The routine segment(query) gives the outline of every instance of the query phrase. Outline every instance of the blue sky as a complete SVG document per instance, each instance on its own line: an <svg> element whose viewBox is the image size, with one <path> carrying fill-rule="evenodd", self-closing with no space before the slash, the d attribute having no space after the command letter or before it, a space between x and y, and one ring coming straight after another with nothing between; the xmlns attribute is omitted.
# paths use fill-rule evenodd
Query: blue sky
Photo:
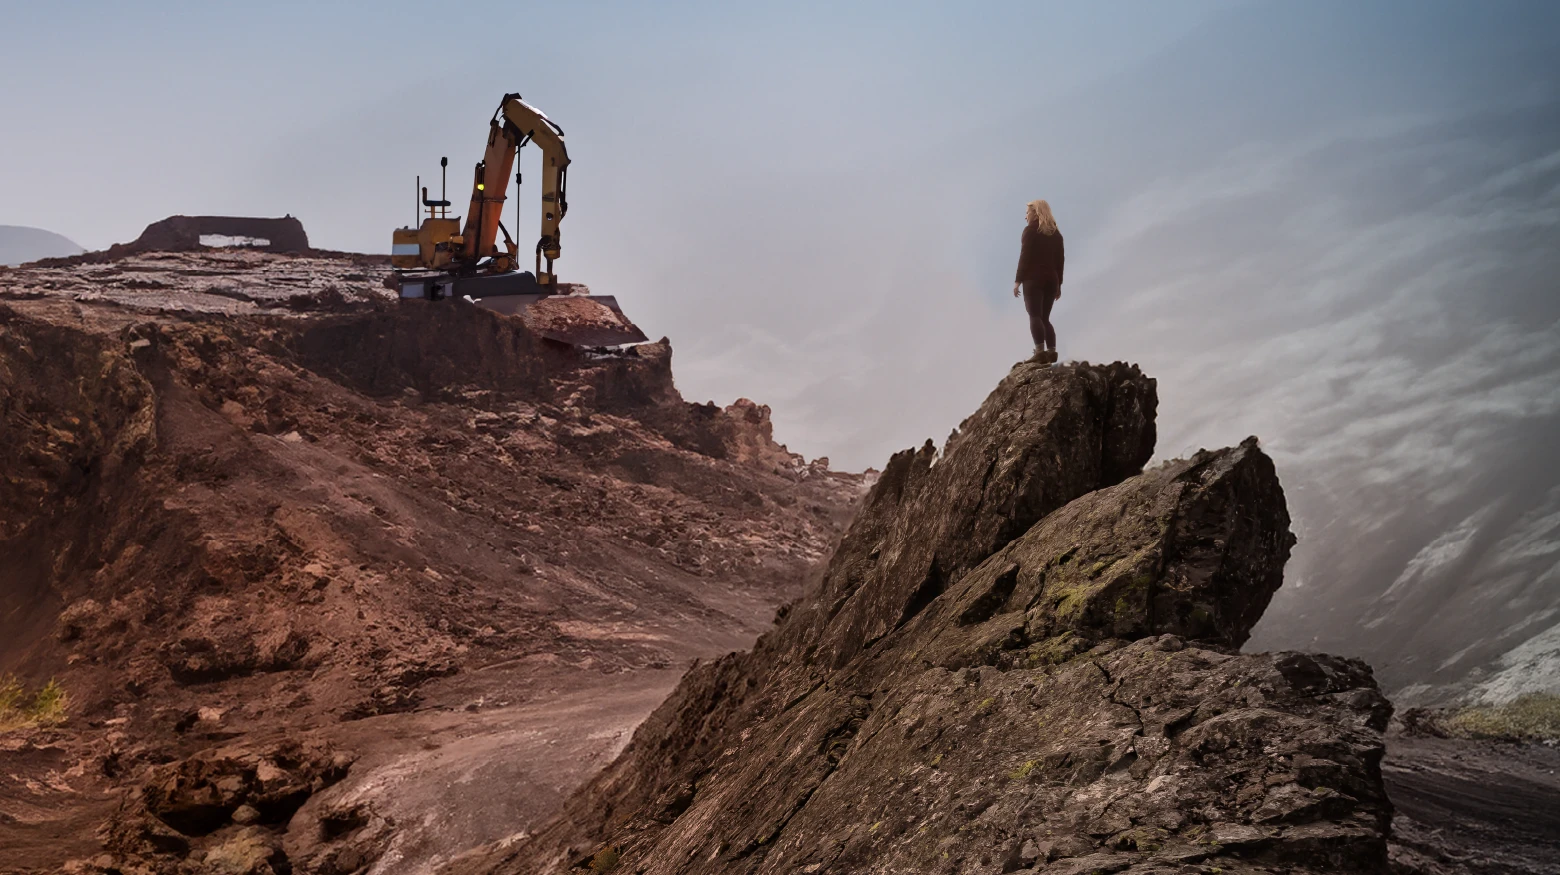
<svg viewBox="0 0 1560 875"><path fill-rule="evenodd" d="M892 451L946 435L1029 348L1021 309L1009 294L1024 201L1050 198L1068 241L1068 281L1056 314L1064 358L1136 361L1159 379L1162 458L1259 435L1279 464L1301 539L1285 586L1252 645L1318 647L1369 656L1388 684L1459 684L1510 691L1532 681L1560 686L1560 339L1560 8L1545 0L1363 0L1142 2L1107 3L609 4L84 3L10 4L1 31L0 223L47 227L94 249L133 238L145 224L171 214L299 215L317 246L384 252L392 228L410 220L413 176L435 177L441 154L464 181L500 94L518 90L564 126L574 159L560 276L615 296L650 335L673 339L679 388L691 400L751 398L773 406L778 439L849 469L881 464ZM534 234L537 190L528 185L522 232Z"/></svg>
<svg viewBox="0 0 1560 875"><path fill-rule="evenodd" d="M848 170L910 140L924 142L1011 112L1121 69L1177 38L1227 2L1190 2L1170 11L1156 4L990 4L972 13L933 3L822 4L628 3L532 4L478 2L435 8L423 3L67 3L15 5L0 36L5 116L18 121L0 135L19 194L0 221L48 227L94 248L131 237L148 221L169 212L290 212L308 218L321 245L358 249L382 248L415 172L431 173L442 153L464 168L478 157L486 117L502 92L517 89L557 118L572 135L581 186L630 174L702 176L708 186L730 173ZM574 233L590 241L592 213L608 210L604 197L577 200ZM92 196L90 209L58 194L62 182Z"/></svg>

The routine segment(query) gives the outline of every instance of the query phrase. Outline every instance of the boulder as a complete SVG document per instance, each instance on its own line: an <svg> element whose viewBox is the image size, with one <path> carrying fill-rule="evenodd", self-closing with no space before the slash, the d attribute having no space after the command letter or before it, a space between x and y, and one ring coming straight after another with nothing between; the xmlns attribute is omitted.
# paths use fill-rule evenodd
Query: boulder
<svg viewBox="0 0 1560 875"><path fill-rule="evenodd" d="M207 835L233 822L283 824L314 792L345 777L352 758L332 752L328 747L287 742L263 750L245 746L210 750L156 769L140 791L140 802L146 813L185 835Z"/></svg>

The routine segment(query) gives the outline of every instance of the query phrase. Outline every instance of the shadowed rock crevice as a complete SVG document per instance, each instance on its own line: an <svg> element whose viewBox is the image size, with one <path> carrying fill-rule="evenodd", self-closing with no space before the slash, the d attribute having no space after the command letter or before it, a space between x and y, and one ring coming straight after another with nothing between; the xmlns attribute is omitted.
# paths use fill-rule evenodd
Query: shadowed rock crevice
<svg viewBox="0 0 1560 875"><path fill-rule="evenodd" d="M635 873L1147 872L1385 872L1389 807L1380 781L1381 733L1391 712L1364 663L1315 654L1237 654L1277 587L1294 540L1275 468L1254 439L1138 473L1153 444L1153 381L1120 364L1052 369L1018 366L937 455L929 445L895 455L835 555L815 595L799 602L753 650L694 668L614 764L570 801L561 817L525 842L473 854L448 869L450 873L562 873L609 850L618 866Z"/></svg>

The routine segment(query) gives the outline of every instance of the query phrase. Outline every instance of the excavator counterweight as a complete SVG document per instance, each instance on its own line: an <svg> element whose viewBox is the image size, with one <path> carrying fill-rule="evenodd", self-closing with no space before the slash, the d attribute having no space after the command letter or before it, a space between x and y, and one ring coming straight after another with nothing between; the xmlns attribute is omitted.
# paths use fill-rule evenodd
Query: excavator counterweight
<svg viewBox="0 0 1560 875"><path fill-rule="evenodd" d="M449 217L446 195L432 201L418 180L420 226L393 231L391 263L396 270L388 282L405 299L466 301L521 318L537 335L578 346L613 346L649 339L627 319L612 296L592 296L584 285L558 282L553 263L561 254L559 226L567 211L567 172L570 163L561 127L513 93L504 95L491 121L483 158L475 165L469 211L464 220ZM519 271L519 245L501 224L506 192L520 150L533 142L542 152L542 229L534 251L534 271ZM505 245L500 248L496 237L502 231Z"/></svg>

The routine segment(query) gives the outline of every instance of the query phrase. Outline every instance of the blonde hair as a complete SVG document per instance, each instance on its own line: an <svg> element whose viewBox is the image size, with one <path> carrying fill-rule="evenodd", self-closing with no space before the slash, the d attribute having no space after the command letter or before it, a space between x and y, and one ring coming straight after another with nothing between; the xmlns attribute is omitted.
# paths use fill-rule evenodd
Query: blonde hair
<svg viewBox="0 0 1560 875"><path fill-rule="evenodd" d="M1057 224L1047 200L1040 199L1029 202L1026 206L1026 221L1036 223L1040 232L1047 235L1056 234L1058 230Z"/></svg>

